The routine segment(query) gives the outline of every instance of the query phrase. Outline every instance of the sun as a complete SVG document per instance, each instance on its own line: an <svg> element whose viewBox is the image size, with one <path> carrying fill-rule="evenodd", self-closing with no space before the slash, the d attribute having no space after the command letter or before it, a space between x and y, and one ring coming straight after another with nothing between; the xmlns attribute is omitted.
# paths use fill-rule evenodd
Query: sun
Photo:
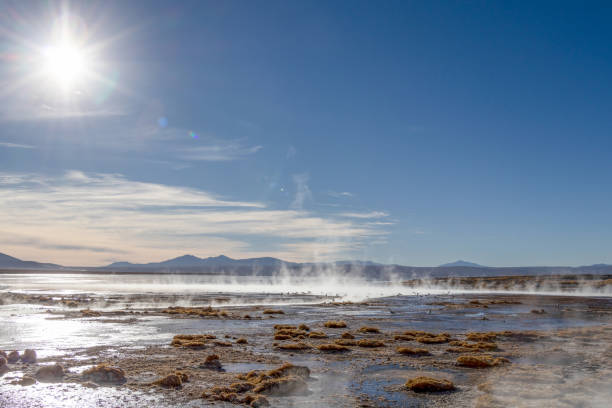
<svg viewBox="0 0 612 408"><path fill-rule="evenodd" d="M69 89L79 84L87 72L87 60L85 51L67 41L62 43L45 48L43 53L44 65L44 71L48 78L64 89Z"/></svg>

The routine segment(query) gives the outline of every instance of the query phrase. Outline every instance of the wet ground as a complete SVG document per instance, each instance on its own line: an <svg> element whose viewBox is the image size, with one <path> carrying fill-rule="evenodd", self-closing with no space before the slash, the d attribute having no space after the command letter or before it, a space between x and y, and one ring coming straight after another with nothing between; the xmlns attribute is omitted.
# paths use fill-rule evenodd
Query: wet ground
<svg viewBox="0 0 612 408"><path fill-rule="evenodd" d="M121 284L118 277L15 275L0 275L0 351L36 349L38 363L9 363L0 381L0 407L94 407L237 406L235 397L213 393L214 387L227 387L241 381L238 377L253 370L270 371L286 362L310 368L306 392L264 393L271 406L280 407L427 407L493 407L498 406L605 407L612 396L612 298L605 296L580 296L573 294L466 293L371 285L349 297L336 287L317 288L299 287L299 293L283 291L291 285L268 285L258 282L238 288L235 282L187 282L158 276L154 285L143 285L146 276ZM120 384L94 383L84 378L83 371L102 363L124 370L126 381ZM404 385L408 379L421 376L450 380L457 388L444 392L411 392ZM65 375L52 381L39 381L29 386L15 384L25 376L33 376L40 367L57 363L64 367ZM456 362L460 356L504 357L507 361L488 368L463 367ZM170 346L174 336L182 334L207 334L214 337L192 347ZM163 387L152 383L179 370L190 378L179 387ZM217 354L223 370L207 368L203 362L210 354ZM425 349L427 355L405 355L398 352L401 347ZM343 343L347 349L333 352L318 349L321 345ZM295 326L288 338L281 336L277 325ZM325 327L327 321L343 321L345 328ZM363 341L380 342L380 347L363 347ZM301 344L302 350L286 349L290 344ZM250 391L235 393L239 401ZM473 348L478 343L484 344L483 349Z"/></svg>

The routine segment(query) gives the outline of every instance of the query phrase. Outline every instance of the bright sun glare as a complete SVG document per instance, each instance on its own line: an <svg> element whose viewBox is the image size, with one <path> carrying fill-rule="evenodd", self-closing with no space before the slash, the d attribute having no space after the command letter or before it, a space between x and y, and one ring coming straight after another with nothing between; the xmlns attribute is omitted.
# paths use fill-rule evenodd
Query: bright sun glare
<svg viewBox="0 0 612 408"><path fill-rule="evenodd" d="M78 83L82 79L87 67L87 62L83 51L69 43L66 43L55 46L51 46L44 50L45 70L50 79L58 83L63 88L69 88Z"/></svg>

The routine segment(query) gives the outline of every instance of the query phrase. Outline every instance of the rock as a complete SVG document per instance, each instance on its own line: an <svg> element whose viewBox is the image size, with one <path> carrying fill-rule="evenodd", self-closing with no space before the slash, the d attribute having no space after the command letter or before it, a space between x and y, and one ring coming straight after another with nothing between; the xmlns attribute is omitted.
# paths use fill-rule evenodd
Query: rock
<svg viewBox="0 0 612 408"><path fill-rule="evenodd" d="M290 376L286 377L283 377L266 380L258 384L253 390L254 392L274 396L286 396L300 394L305 394L308 390L307 383L303 378L294 376Z"/></svg>
<svg viewBox="0 0 612 408"><path fill-rule="evenodd" d="M2 376L9 371L9 369L7 365L7 361L5 357L0 356L0 376Z"/></svg>
<svg viewBox="0 0 612 408"><path fill-rule="evenodd" d="M20 356L18 351L12 351L8 354L7 359L8 363L9 363L13 364L18 362L20 358Z"/></svg>
<svg viewBox="0 0 612 408"><path fill-rule="evenodd" d="M11 384L24 386L28 386L32 385L36 383L36 379L33 378L29 376L24 376L19 380L18 380L11 382Z"/></svg>
<svg viewBox="0 0 612 408"><path fill-rule="evenodd" d="M21 357L21 361L25 363L36 363L37 361L37 355L35 350L31 349L26 349L24 353Z"/></svg>
<svg viewBox="0 0 612 408"><path fill-rule="evenodd" d="M259 395L255 399L251 401L250 406L254 408L269 407L270 405L269 401L263 396Z"/></svg>
<svg viewBox="0 0 612 408"><path fill-rule="evenodd" d="M105 364L101 364L97 366L84 371L82 374L83 379L92 381L98 384L103 384L107 383L116 384L122 384L126 382L125 374L123 370L119 368L109 366Z"/></svg>
<svg viewBox="0 0 612 408"><path fill-rule="evenodd" d="M224 370L221 363L220 364L219 356L215 354L214 354L207 356L207 357L204 363L200 365L200 369L201 368L209 369L219 371L224 371Z"/></svg>
<svg viewBox="0 0 612 408"><path fill-rule="evenodd" d="M35 376L39 381L44 382L48 382L57 381L61 379L65 374L63 366L59 364L55 364L53 365L45 366L41 367L36 371Z"/></svg>

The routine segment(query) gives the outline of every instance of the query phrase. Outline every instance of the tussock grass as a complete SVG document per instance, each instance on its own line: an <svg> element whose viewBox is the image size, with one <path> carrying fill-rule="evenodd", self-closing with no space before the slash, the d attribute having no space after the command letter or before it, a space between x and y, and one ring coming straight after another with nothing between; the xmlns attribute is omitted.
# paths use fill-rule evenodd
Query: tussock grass
<svg viewBox="0 0 612 408"><path fill-rule="evenodd" d="M383 341L370 339L362 339L357 342L358 347L372 348L385 347L385 343Z"/></svg>
<svg viewBox="0 0 612 408"><path fill-rule="evenodd" d="M501 357L495 357L488 355L462 355L457 358L457 365L460 366L472 368L486 368L491 367L498 366L504 363L508 363L510 361L508 359Z"/></svg>
<svg viewBox="0 0 612 408"><path fill-rule="evenodd" d="M415 392L437 392L450 391L455 389L454 385L450 380L432 378L430 377L421 376L419 377L413 378L407 381L405 387Z"/></svg>
<svg viewBox="0 0 612 408"><path fill-rule="evenodd" d="M329 328L346 328L347 326L346 322L342 321L328 321L324 323L324 327Z"/></svg>
<svg viewBox="0 0 612 408"><path fill-rule="evenodd" d="M421 348L403 347L399 347L396 349L399 354L416 356L429 355L430 355L430 352L426 349Z"/></svg>
<svg viewBox="0 0 612 408"><path fill-rule="evenodd" d="M363 326L358 331L362 333L380 333L380 331L379 329L375 327Z"/></svg>
<svg viewBox="0 0 612 408"><path fill-rule="evenodd" d="M325 352L344 352L352 350L347 346L341 345L334 343L325 343L327 344L322 344L318 346L317 347L318 350Z"/></svg>

